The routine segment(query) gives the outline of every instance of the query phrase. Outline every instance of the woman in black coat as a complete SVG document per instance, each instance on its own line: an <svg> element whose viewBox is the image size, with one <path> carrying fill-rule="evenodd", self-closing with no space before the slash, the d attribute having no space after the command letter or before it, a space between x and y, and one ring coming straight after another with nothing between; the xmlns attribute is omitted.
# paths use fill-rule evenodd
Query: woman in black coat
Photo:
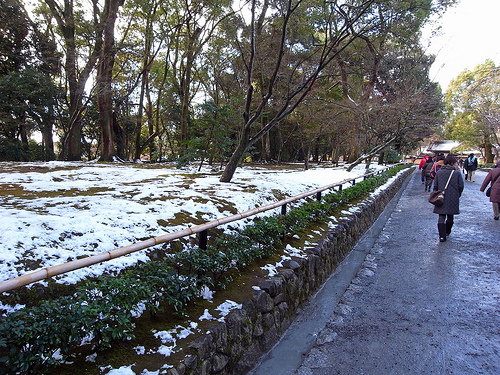
<svg viewBox="0 0 500 375"><path fill-rule="evenodd" d="M439 215L438 222L438 226L439 238L441 242L446 241L446 237L451 233L451 229L454 223L454 215L459 214L459 200L464 188L464 181L461 173L457 170L458 162L455 156L449 155L445 158L444 164L439 171L438 171L434 180L434 191L440 190L444 190L450 174L452 174L444 196L444 202L442 206L435 206L433 212Z"/></svg>

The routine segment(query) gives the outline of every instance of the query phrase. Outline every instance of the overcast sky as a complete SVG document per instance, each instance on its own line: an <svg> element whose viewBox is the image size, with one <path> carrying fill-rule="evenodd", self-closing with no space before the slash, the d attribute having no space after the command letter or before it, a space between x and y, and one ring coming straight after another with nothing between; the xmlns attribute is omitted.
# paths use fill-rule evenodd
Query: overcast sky
<svg viewBox="0 0 500 375"><path fill-rule="evenodd" d="M449 9L438 22L442 27L441 36L430 38L430 45L427 52L436 55L436 60L430 71L431 79L440 83L444 92L450 82L457 77L459 73L466 69L471 70L477 65L484 63L486 59L492 59L498 66L500 62L500 0L460 0L458 5ZM424 37L424 46L427 44ZM428 36L428 30L424 35Z"/></svg>

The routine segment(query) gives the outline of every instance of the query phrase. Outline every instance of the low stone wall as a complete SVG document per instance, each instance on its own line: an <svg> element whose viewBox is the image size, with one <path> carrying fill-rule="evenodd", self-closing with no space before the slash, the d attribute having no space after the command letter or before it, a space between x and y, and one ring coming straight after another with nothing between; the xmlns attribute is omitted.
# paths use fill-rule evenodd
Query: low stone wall
<svg viewBox="0 0 500 375"><path fill-rule="evenodd" d="M169 369L168 375L195 375L216 374L224 375L235 374L239 375L247 373L257 364L261 357L273 347L292 322L299 307L310 298L327 279L357 242L365 231L369 229L415 168L409 168L375 198L367 200L361 203L358 211L329 232L327 237L318 242L316 246L307 250L308 256L304 258L288 261L277 275L262 282L258 285L261 289L254 293L253 298L244 302L241 309L234 310L227 315L224 322L213 323L208 333L198 338L189 345L188 354L177 368Z"/></svg>

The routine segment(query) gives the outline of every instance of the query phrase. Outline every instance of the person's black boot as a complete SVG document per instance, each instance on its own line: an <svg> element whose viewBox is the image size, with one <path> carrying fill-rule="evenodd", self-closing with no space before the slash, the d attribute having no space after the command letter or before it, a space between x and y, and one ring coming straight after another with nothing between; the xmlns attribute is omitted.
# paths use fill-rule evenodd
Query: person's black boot
<svg viewBox="0 0 500 375"><path fill-rule="evenodd" d="M444 223L438 223L438 227L439 237L440 242L445 242L446 240L446 224Z"/></svg>
<svg viewBox="0 0 500 375"><path fill-rule="evenodd" d="M447 220L446 223L446 234L448 237L451 233L451 230L454 224L454 221L452 220Z"/></svg>

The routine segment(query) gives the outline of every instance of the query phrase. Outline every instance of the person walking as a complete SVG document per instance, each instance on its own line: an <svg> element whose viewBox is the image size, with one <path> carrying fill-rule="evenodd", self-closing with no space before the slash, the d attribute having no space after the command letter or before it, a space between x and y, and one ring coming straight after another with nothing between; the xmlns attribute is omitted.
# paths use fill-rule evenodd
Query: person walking
<svg viewBox="0 0 500 375"><path fill-rule="evenodd" d="M473 153L470 153L466 160L465 159L464 166L465 170L467 171L466 180L469 181L475 182L475 173L478 168L478 163L477 159L474 155Z"/></svg>
<svg viewBox="0 0 500 375"><path fill-rule="evenodd" d="M430 155L425 155L421 160L419 164L419 170L421 170L421 181L423 185L425 182L425 176L424 172L425 170L423 167L426 162L430 159L432 159L432 156Z"/></svg>
<svg viewBox="0 0 500 375"><path fill-rule="evenodd" d="M495 220L499 220L499 216L500 214L499 210L500 200L500 159L496 164L495 168L491 169L485 178L480 188L480 190L482 193L491 182L490 202L492 202L494 217Z"/></svg>
<svg viewBox="0 0 500 375"><path fill-rule="evenodd" d="M431 187L432 185L433 179L431 176L431 171L433 170L434 162L433 158L429 157L425 163L423 165L422 170L422 174L425 179L425 186L424 184L425 191L431 191Z"/></svg>
<svg viewBox="0 0 500 375"><path fill-rule="evenodd" d="M459 201L464 188L464 182L462 175L458 169L458 162L455 156L451 155L447 155L444 161L444 165L437 171L434 181L434 191L440 190L444 190L447 184L443 205L434 207L433 213L438 214L438 230L440 243L446 241L451 232L454 222L454 215L459 214Z"/></svg>
<svg viewBox="0 0 500 375"><path fill-rule="evenodd" d="M436 162L435 162L431 171L431 178L434 179L438 170L444 165L444 162L445 158L444 154L441 154L436 157Z"/></svg>

